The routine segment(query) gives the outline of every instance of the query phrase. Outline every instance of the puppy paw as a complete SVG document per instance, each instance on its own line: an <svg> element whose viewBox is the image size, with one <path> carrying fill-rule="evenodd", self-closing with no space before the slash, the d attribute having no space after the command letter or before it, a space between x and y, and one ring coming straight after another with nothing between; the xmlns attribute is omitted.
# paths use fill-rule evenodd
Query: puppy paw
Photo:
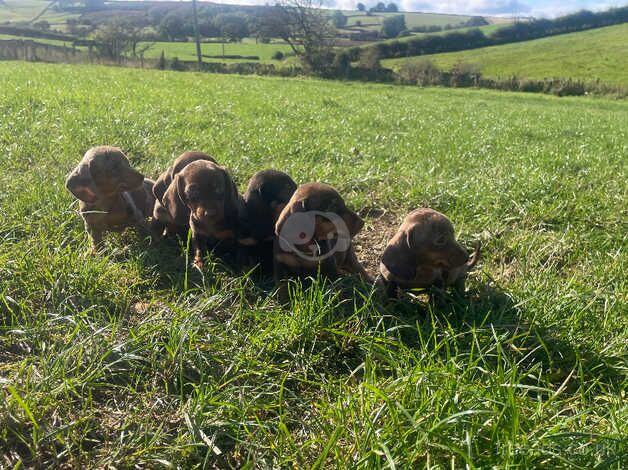
<svg viewBox="0 0 628 470"><path fill-rule="evenodd" d="M193 262L193 266L200 271L202 271L204 268L204 262L202 258L197 258L199 257L195 258Z"/></svg>

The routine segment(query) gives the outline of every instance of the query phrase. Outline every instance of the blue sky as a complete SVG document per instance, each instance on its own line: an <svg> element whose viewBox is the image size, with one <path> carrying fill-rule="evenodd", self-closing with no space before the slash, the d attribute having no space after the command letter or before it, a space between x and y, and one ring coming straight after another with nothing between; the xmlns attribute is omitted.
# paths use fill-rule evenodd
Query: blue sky
<svg viewBox="0 0 628 470"><path fill-rule="evenodd" d="M523 16L538 16L551 17L583 9L598 10L605 9L615 6L623 6L628 3L624 0L493 0L393 0L403 11L417 11L468 14L508 16L518 15ZM360 1L368 6L372 6L380 0L324 0L324 5L331 8L354 9L356 4ZM274 0L213 0L218 3L245 4L260 4L273 3ZM387 3L392 0L381 0Z"/></svg>

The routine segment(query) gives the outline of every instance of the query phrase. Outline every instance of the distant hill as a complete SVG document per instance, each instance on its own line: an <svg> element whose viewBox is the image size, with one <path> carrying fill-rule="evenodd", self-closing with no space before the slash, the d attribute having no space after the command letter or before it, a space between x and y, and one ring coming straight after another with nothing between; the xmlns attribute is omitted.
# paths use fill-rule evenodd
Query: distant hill
<svg viewBox="0 0 628 470"><path fill-rule="evenodd" d="M495 78L505 78L515 75L521 78L540 79L552 77L572 78L587 81L601 80L606 83L628 85L628 22L620 25L606 27L523 42L456 52L405 58L384 60L383 65L397 70L404 63L423 60L429 60L443 70L449 70L455 63L462 62L476 65L483 76Z"/></svg>

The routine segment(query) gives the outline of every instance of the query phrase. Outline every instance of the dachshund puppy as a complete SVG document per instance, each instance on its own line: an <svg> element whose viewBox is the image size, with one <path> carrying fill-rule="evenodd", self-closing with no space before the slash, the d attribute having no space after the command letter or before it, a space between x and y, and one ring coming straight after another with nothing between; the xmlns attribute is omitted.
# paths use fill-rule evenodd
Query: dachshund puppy
<svg viewBox="0 0 628 470"><path fill-rule="evenodd" d="M382 256L380 267L380 272L387 286L388 295L395 296L398 288L423 288L436 287L445 288L453 285L464 293L464 281L468 272L475 264L479 256L479 246L471 261L466 249L455 240L453 225L446 216L429 208L420 208L407 215L398 231L389 242Z"/></svg>
<svg viewBox="0 0 628 470"><path fill-rule="evenodd" d="M203 266L203 249L207 247L207 243L235 243L237 234L239 214L242 209L235 184L225 169L209 160L202 159L191 162L176 174L162 198L163 211L155 213L157 217L162 217L161 222L167 225L191 229L191 244L194 257L194 263L200 270Z"/></svg>
<svg viewBox="0 0 628 470"><path fill-rule="evenodd" d="M95 254L100 246L104 231L122 231L125 227L133 226L139 229L141 233L148 233L146 219L152 215L155 201L152 191L154 183L131 167L127 157L118 147L100 146L88 150L78 165L66 179L65 186L79 201L80 212L85 224L86 231L91 237L91 253Z"/></svg>
<svg viewBox="0 0 628 470"><path fill-rule="evenodd" d="M319 269L323 275L333 278L337 277L341 271L358 275L370 282L371 278L359 262L352 244L352 238L360 231L364 224L363 220L354 212L347 208L344 201L338 192L329 185L318 183L310 183L299 186L280 215L275 227L276 238L274 242L273 259L275 280L280 284L280 296L285 295L285 278L292 275L305 277L315 275Z"/></svg>
<svg viewBox="0 0 628 470"><path fill-rule="evenodd" d="M275 235L275 225L281 212L288 202L297 188L296 184L288 174L276 170L264 170L257 173L250 179L243 197L244 211L240 224L240 230L238 241L240 248L239 252L241 264L254 264L258 261L263 269L269 269L272 264L273 242Z"/></svg>
<svg viewBox="0 0 628 470"><path fill-rule="evenodd" d="M208 161L217 164L216 160L207 154L197 151L186 151L175 159L174 163L165 171L161 174L155 182L153 189L153 194L156 199L151 230L155 236L159 237L163 235L165 228L167 234L171 235L176 234L184 235L184 230L187 229L187 225L179 226L173 224L169 224L162 222L169 219L167 212L164 208L162 202L164 195L172 182L176 174L183 170L187 165L195 161L202 160Z"/></svg>

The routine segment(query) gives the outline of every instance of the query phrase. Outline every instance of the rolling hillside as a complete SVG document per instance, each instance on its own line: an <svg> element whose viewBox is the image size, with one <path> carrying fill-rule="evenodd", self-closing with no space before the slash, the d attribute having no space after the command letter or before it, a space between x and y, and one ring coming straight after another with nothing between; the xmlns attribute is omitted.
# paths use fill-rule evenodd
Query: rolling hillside
<svg viewBox="0 0 628 470"><path fill-rule="evenodd" d="M580 32L555 36L529 41L458 52L430 55L418 57L383 60L383 65L397 70L404 63L428 59L441 68L447 70L460 61L476 64L483 75L495 78L503 78L515 75L522 78L539 79L554 77L572 78L587 81L600 80L607 83L624 85L628 83L628 24L617 25Z"/></svg>

